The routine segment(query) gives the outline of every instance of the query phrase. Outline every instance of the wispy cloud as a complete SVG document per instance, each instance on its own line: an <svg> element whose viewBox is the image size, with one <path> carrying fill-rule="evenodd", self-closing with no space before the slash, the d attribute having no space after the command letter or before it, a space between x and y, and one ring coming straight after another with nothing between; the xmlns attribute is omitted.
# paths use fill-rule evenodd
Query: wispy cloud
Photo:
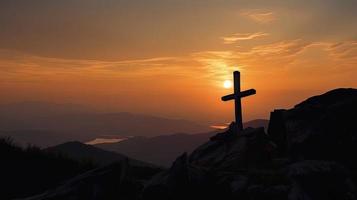
<svg viewBox="0 0 357 200"><path fill-rule="evenodd" d="M265 45L261 45L253 47L251 50L245 53L242 53L242 55L248 55L261 56L272 57L270 56L279 57L290 57L297 54L310 44L311 43L298 39L296 40L289 40L277 42Z"/></svg>
<svg viewBox="0 0 357 200"><path fill-rule="evenodd" d="M246 70L250 72L255 72L274 73L274 71L291 70L295 70L301 67L315 66L320 69L330 67L334 65L341 69L344 67L350 69L354 67L357 63L357 41L327 42L308 42L301 39L294 40L284 40L262 45L258 45L245 49L234 50L202 51L192 53L186 56L178 57L153 57L153 58L110 61L52 58L35 56L18 53L10 53L6 51L0 51L0 80L78 80L76 79L114 80L131 77L151 77L171 74L176 77L181 76L189 77L206 78L216 81L220 81L231 77L231 71L236 70ZM237 40L247 40L265 36L265 33L259 32L255 34L236 34Z"/></svg>
<svg viewBox="0 0 357 200"><path fill-rule="evenodd" d="M341 59L350 59L357 60L357 41L348 41L344 42L336 43L329 45L330 46L326 49L330 51L331 55L332 55L336 58Z"/></svg>
<svg viewBox="0 0 357 200"><path fill-rule="evenodd" d="M269 76L277 76L283 79L287 77L286 74L293 74L301 78L301 76L311 77L322 76L319 80L329 82L328 77L334 76L337 79L338 74L350 74L356 73L357 55L357 41L345 41L337 43L333 42L322 42L318 41L312 42L308 42L300 39L294 40L285 40L263 45L257 45L245 50L217 51L203 51L192 54L193 59L205 66L206 72L210 73L213 78L218 82L226 79L231 76L231 71L238 69L247 73L255 74L254 76L261 76L265 74ZM280 83L276 79L276 84Z"/></svg>
<svg viewBox="0 0 357 200"><path fill-rule="evenodd" d="M276 16L273 12L260 10L246 10L241 12L241 15L250 19L258 23L261 23L266 24L272 22L276 20Z"/></svg>
<svg viewBox="0 0 357 200"><path fill-rule="evenodd" d="M239 67L238 67L236 62L234 58L235 56L235 52L233 51L201 51L203 52L198 52L194 53L191 55L192 59L196 61L202 65L209 79L213 80L214 81L218 84L222 82L224 80L230 79L231 77L231 72L235 70L243 70Z"/></svg>
<svg viewBox="0 0 357 200"><path fill-rule="evenodd" d="M305 51L313 43L304 41L300 39L294 40L287 40L261 45L257 45L244 50L240 49L239 50L219 51L203 51L192 54L192 58L202 65L209 79L220 85L224 80L231 79L231 75L232 71L237 70L243 71L246 74L250 75L254 74L254 77L275 76L280 75L290 70L289 66L297 60L298 55ZM278 79L275 80L275 84Z"/></svg>
<svg viewBox="0 0 357 200"><path fill-rule="evenodd" d="M88 78L92 77L97 79L100 78L106 79L115 78L119 76L134 74L138 72L142 75L162 72L162 70L154 70L167 66L171 66L173 68L183 61L176 57L158 57L142 59L123 60L115 61L88 60L84 59L68 59L44 57L19 52L15 52L2 49L0 51L0 75L2 80L9 80L14 78L27 80L42 79L73 79L73 77Z"/></svg>
<svg viewBox="0 0 357 200"><path fill-rule="evenodd" d="M257 32L255 33L237 33L230 36L222 37L224 45L225 44L233 44L239 41L250 40L266 36L270 35L267 33L261 32Z"/></svg>

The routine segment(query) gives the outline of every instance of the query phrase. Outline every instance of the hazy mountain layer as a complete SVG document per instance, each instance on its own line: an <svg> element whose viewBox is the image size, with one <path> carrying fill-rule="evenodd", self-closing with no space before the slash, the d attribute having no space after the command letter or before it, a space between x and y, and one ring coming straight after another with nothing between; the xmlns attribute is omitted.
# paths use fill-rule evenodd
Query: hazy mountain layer
<svg viewBox="0 0 357 200"><path fill-rule="evenodd" d="M154 136L178 133L194 133L203 132L211 130L208 126L198 124L192 121L176 119L170 119L152 116L121 112L113 113L102 113L96 112L88 108L77 105L67 104L58 104L35 102L25 102L23 103L0 106L0 136L10 136L21 143L30 143L42 146L50 146L69 141L77 140L85 142L97 138L105 136Z"/></svg>

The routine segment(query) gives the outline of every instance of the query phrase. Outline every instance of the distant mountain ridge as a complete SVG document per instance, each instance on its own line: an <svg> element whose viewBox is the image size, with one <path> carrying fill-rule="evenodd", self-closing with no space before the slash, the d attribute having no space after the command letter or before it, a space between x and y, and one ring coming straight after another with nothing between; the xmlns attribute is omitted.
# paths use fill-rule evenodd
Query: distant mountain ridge
<svg viewBox="0 0 357 200"><path fill-rule="evenodd" d="M121 154L109 151L102 150L91 145L87 145L77 141L71 141L73 142L68 142L55 146L44 149L44 151L51 153L59 154L74 160L83 161L90 161L99 166L104 166L116 162L120 162L127 159L130 164L136 166L154 166L151 164L147 163L133 159Z"/></svg>
<svg viewBox="0 0 357 200"><path fill-rule="evenodd" d="M53 141L47 144L45 138L39 144L47 146L55 145L64 141L60 137L71 140L88 141L106 135L131 136L156 136L181 132L188 133L194 133L203 132L211 130L208 126L199 124L191 121L178 119L171 119L146 115L123 112L109 113L103 113L97 112L89 108L77 105L69 104L59 104L36 102L23 102L23 103L4 105L0 106L0 136L8 136L21 134L24 135L26 131L33 135L27 138L35 137L37 141L41 139L36 136L35 131L52 133L49 137L59 138L58 142ZM29 139L27 142L32 143Z"/></svg>

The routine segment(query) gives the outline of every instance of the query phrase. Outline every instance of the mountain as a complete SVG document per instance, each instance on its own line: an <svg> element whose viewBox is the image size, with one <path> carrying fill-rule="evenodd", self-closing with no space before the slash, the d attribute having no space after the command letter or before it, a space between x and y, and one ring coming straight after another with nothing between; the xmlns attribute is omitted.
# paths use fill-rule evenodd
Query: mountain
<svg viewBox="0 0 357 200"><path fill-rule="evenodd" d="M318 96L312 97L288 110L277 110L272 113L267 134L263 128L246 128L240 132L233 122L228 129L211 137L205 142L193 150L190 154L184 153L177 157L169 169L160 172L149 178L138 180L127 166L125 161L116 166L112 165L85 173L72 179L60 186L39 195L26 199L30 200L81 199L138 199L142 200L157 199L169 199L173 200L188 199L265 200L269 199L280 200L357 200L357 159L354 154L357 150L357 128L355 124L357 120L357 89L337 89ZM162 151L170 150L162 147Z"/></svg>
<svg viewBox="0 0 357 200"><path fill-rule="evenodd" d="M82 144L84 143L73 141L75 142L68 142L52 147L44 149L44 151L55 154L58 154L70 158L74 160L85 161L91 161L95 164L100 166L104 166L115 162L119 162L124 160L128 160L129 164L136 166L153 166L153 165L136 160L127 157L127 156L117 153L103 150L90 145Z"/></svg>
<svg viewBox="0 0 357 200"><path fill-rule="evenodd" d="M94 145L99 148L124 154L136 159L154 163L158 165L165 166L169 166L176 157L186 151L190 152L196 147L200 144L207 140L207 139L216 133L212 132L211 133L201 134L178 134L159 136L150 138L144 137L135 137L122 141L118 143L102 144Z"/></svg>
<svg viewBox="0 0 357 200"><path fill-rule="evenodd" d="M103 144L98 144L95 146L103 149L120 153L130 156L130 157L164 166L169 166L174 161L176 157L180 155L184 152L192 152L195 148L203 143L219 131L212 131L212 132L197 134L178 134L166 135L148 138L146 137L133 137L123 141L117 143ZM266 127L268 123L268 120L263 120L255 120L244 123L244 127Z"/></svg>
<svg viewBox="0 0 357 200"><path fill-rule="evenodd" d="M16 144L25 147L29 145L33 145L38 146L44 148L51 146L57 145L65 142L73 140L73 136L53 131L41 130L13 130L11 131L0 131L0 137L6 138L8 137L13 139Z"/></svg>
<svg viewBox="0 0 357 200"><path fill-rule="evenodd" d="M85 107L71 104L57 104L37 102L22 102L24 103L13 104L0 106L0 136L15 136L20 134L22 136L14 139L21 141L21 137L26 137L28 143L44 146L49 146L62 143L64 139L69 140L89 141L93 139L108 135L115 136L155 136L182 132L189 133L195 133L212 130L208 126L201 125L191 121L176 119L170 119L146 115L128 113L124 112L110 113L97 112ZM43 139L39 144L37 139L31 140L31 138L39 138L36 134L37 131ZM46 137L45 132L52 133ZM46 139L50 141L46 144ZM26 136L27 133L31 136Z"/></svg>
<svg viewBox="0 0 357 200"><path fill-rule="evenodd" d="M14 145L9 139L0 139L0 157L1 161L0 170L0 182L1 188L0 199L17 199L38 194L43 193L52 188L56 188L66 183L74 178L78 182L68 182L73 184L70 189L64 187L65 192L78 189L75 185L86 186L88 182L92 181L96 184L91 188L86 188L81 191L90 190L98 194L102 185L107 192L112 190L118 193L117 183L129 184L124 177L127 176L139 182L150 178L162 170L161 168L142 162L130 159L125 156L111 152L107 152L88 145L77 142L70 142L43 150L36 147L30 147L24 148ZM135 190L141 189L136 182L130 182ZM124 189L124 191L136 193ZM84 199L89 196L84 195ZM104 197L100 199L110 199ZM68 199L62 197L59 199ZM120 185L119 188L124 188Z"/></svg>

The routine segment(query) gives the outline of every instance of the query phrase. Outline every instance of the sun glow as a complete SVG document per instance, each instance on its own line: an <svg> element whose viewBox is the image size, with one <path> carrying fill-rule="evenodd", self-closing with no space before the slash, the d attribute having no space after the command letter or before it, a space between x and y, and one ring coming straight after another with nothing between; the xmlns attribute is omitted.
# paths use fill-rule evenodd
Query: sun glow
<svg viewBox="0 0 357 200"><path fill-rule="evenodd" d="M223 84L223 87L227 89L232 88L232 84L233 85L231 80L225 80Z"/></svg>

